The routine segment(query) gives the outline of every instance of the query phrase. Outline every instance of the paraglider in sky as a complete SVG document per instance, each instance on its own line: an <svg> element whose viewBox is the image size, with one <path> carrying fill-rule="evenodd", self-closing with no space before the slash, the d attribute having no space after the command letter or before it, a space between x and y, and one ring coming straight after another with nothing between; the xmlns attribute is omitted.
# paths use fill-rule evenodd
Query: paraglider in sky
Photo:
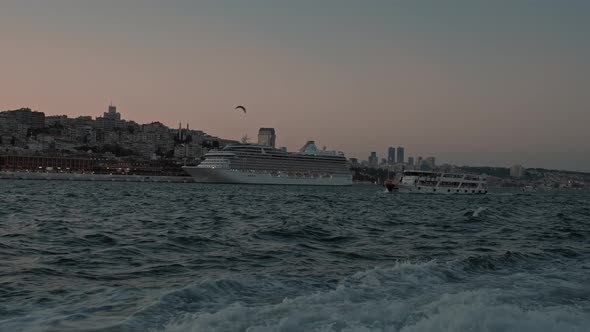
<svg viewBox="0 0 590 332"><path fill-rule="evenodd" d="M238 105L240 106L236 106L235 109L241 109L245 114L246 112L246 108L244 106Z"/></svg>

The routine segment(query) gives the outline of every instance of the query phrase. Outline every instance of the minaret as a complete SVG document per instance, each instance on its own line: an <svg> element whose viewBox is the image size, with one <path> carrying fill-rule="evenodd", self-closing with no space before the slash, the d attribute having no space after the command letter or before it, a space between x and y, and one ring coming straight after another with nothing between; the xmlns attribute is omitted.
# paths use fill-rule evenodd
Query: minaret
<svg viewBox="0 0 590 332"><path fill-rule="evenodd" d="M186 160L188 157L188 145L189 127L189 123L187 122L186 128L185 139L185 143L184 145L185 149L184 153L185 161L185 166L186 164Z"/></svg>

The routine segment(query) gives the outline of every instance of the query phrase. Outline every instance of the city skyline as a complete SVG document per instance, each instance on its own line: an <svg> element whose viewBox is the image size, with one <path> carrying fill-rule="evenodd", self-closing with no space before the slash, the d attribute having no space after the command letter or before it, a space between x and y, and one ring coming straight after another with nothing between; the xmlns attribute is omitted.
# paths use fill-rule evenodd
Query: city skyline
<svg viewBox="0 0 590 332"><path fill-rule="evenodd" d="M333 149L345 151L348 157L365 158L371 150L384 157L388 147L395 143L408 148L406 157L435 155L439 163L475 165L540 167L590 172L590 134L586 127L590 117L585 89L590 83L590 44L584 34L590 27L586 16L590 3L572 0L565 5L549 1L492 3L457 1L455 6L433 2L392 3L378 0L367 5L353 2L296 3L240 2L205 2L171 1L163 5L154 1L81 2L61 1L7 1L0 4L0 36L6 51L0 66L5 78L0 85L0 98L3 110L27 107L53 115L100 115L111 99L128 118L143 123L159 121L173 128L180 121L219 137L238 139L245 134L255 138L259 127L277 128L277 145L296 150L311 138ZM239 103L248 107L248 115L233 111Z"/></svg>
<svg viewBox="0 0 590 332"><path fill-rule="evenodd" d="M372 151L368 146L367 148L371 155L367 158L359 158L355 156L350 156L344 151L348 159L355 159L367 162L370 165L379 166L383 160L389 164L399 164L418 165L429 159L433 160L432 165L434 165L434 159L431 155L425 156L418 154L412 154L407 157L404 156L405 152L405 147L401 146L390 146L384 151ZM70 116L67 114L46 114L47 118L65 117L74 120L85 120L90 119L98 121L105 119L110 119L114 121L120 121L132 123L139 125L161 124L170 130L175 130L176 126L158 120L144 123L138 122L132 119L124 118L117 108L111 101L107 107L107 111L97 115L80 115ZM274 128L266 128L260 127L257 136L260 143L262 132L266 132L263 135L264 145L269 145L275 147L276 136ZM444 161L443 164L461 166L486 166L511 167L520 164L504 165L480 165L476 164L470 165L465 164L461 165L448 161ZM178 130L189 130L189 122L184 122L181 120L178 125ZM45 113L40 111L25 107L17 109L24 110L29 110L35 113ZM191 130L203 133L207 132L205 128L193 128ZM287 150L291 152L299 151L301 147L296 147L292 149ZM220 139L233 140L238 141L238 139L223 137L219 137ZM253 143L252 138L246 136L241 139L247 138L249 143ZM391 149L393 149L393 160L388 159L391 155ZM537 168L544 168L542 167L533 165L528 167ZM12 112L16 110L4 110L0 109L0 112L7 111ZM579 170L561 169L567 171L577 171ZM374 162L371 161L373 154L375 158ZM272 135L272 138L266 138L267 135ZM272 131L272 133L267 134L266 131Z"/></svg>

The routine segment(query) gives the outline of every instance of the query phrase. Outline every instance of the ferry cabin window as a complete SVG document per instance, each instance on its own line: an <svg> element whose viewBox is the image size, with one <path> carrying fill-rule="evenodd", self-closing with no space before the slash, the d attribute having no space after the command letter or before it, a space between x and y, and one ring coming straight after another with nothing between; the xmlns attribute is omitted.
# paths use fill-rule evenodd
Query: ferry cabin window
<svg viewBox="0 0 590 332"><path fill-rule="evenodd" d="M407 176L421 176L422 173L420 172L405 172L404 175Z"/></svg>
<svg viewBox="0 0 590 332"><path fill-rule="evenodd" d="M423 172L415 171L406 171L405 173L404 171L404 176L411 176L428 177L438 177L442 174L438 173Z"/></svg>

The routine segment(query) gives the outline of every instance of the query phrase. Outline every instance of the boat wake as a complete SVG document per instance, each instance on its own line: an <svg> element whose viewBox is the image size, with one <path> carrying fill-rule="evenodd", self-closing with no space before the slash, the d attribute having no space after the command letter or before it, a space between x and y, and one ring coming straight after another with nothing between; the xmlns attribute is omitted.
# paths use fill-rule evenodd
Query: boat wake
<svg viewBox="0 0 590 332"><path fill-rule="evenodd" d="M415 331L587 331L590 326L590 314L580 308L561 303L544 306L539 304L531 285L525 285L521 291L504 286L491 285L479 288L464 288L459 282L468 279L464 269L473 262L466 259L455 266L433 262L417 264L399 263L389 268L377 268L357 273L343 280L335 289L279 299L272 303L258 303L251 298L260 287L241 283L228 284L227 290L217 282L197 285L181 291L171 298L209 308L195 312L186 312L154 331L178 332L185 331ZM233 299L237 292L245 296L239 301L227 301L230 294ZM263 296L271 296L269 289L265 289L263 281ZM172 303L162 303L158 306L169 308ZM209 291L214 292L206 296L202 296ZM185 302L181 307L189 305Z"/></svg>

